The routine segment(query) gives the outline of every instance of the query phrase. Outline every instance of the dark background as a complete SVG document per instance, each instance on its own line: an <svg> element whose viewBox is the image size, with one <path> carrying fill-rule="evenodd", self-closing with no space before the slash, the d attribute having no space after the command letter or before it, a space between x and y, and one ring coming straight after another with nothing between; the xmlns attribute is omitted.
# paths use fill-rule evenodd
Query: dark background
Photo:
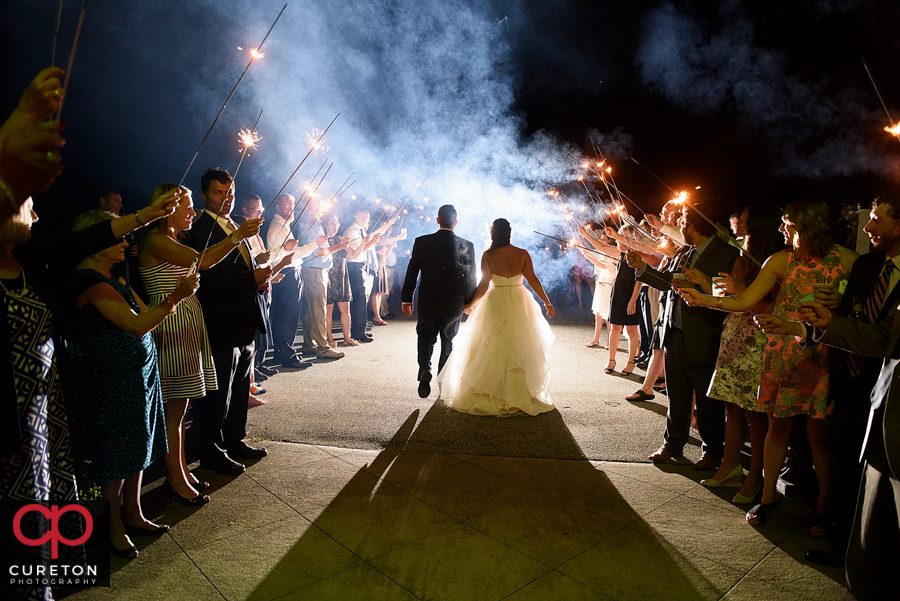
<svg viewBox="0 0 900 601"><path fill-rule="evenodd" d="M697 196L714 203L724 216L745 203L781 205L811 193L825 198L835 206L868 203L876 193L898 183L900 144L881 129L889 123L860 59L865 56L888 106L900 119L900 36L896 35L900 3L870 0L821 0L720 2L473 0L462 3L499 28L499 40L508 47L494 64L499 77L508 79L513 98L509 108L524 140L541 131L590 153L593 138L612 158L619 187L648 211L657 209L673 194L643 169L627 159L635 157L676 190L703 186ZM63 118L69 125L63 175L37 202L44 227L65 227L73 215L93 205L97 187L109 182L123 190L126 211L142 206L156 182L179 178L220 103L245 64L231 60L223 69L224 52L241 43L252 47L281 5L267 2L156 2L137 13L133 3L93 0L88 8ZM49 63L56 1L16 2L0 1L1 110L7 115L30 78ZM219 123L187 181L192 185L207 164L233 169L234 145ZM65 2L57 63L65 66L82 2ZM240 88L223 116L248 128L259 109L251 108L248 81ZM217 69L219 80L203 112L186 102L196 78ZM265 177L248 169L245 182L267 201L284 174ZM288 26L274 32L267 51L274 53L292 36ZM408 10L415 2L383 2L385 12ZM296 1L288 7L296 19L313 5ZM362 3L349 2L336 9L351 13ZM329 35L341 53L339 28ZM670 35L679 45L665 46ZM329 68L311 61L311 68Z"/></svg>

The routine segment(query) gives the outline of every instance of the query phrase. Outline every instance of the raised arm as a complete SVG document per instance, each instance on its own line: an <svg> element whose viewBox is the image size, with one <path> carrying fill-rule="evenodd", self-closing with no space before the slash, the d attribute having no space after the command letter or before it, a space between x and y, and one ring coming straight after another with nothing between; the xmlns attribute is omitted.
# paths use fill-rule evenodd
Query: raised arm
<svg viewBox="0 0 900 601"><path fill-rule="evenodd" d="M135 313L124 297L120 294L110 285L106 283L95 284L80 294L76 300L76 306L80 308L90 303L94 305L101 314L114 325L124 331L137 337L141 337L156 328L169 314L173 313L177 304L182 300L194 294L199 285L199 276L195 273L181 279L174 290L159 305L139 314Z"/></svg>
<svg viewBox="0 0 900 601"><path fill-rule="evenodd" d="M740 312L749 311L758 303L764 300L774 287L778 284L786 270L791 252L785 250L777 253L768 258L759 273L752 283L742 292L732 297L716 297L702 294L697 290L692 288L679 290L679 292L689 306L696 306L714 308L730 312Z"/></svg>

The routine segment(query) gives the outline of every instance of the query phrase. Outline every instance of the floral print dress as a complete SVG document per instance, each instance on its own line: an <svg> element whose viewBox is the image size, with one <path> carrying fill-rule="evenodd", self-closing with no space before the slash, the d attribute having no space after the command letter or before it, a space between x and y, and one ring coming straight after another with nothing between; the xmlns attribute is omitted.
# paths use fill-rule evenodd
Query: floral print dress
<svg viewBox="0 0 900 601"><path fill-rule="evenodd" d="M762 369L757 410L766 411L779 418L785 418L805 414L817 419L823 419L832 412L833 406L829 404L829 366L828 349L823 345L804 347L793 336L779 335L767 335L768 340L763 354ZM811 300L814 289L813 284L832 284L837 288L848 279L836 245L823 259L809 259L792 252L776 301L774 315L790 321L800 321L798 307L801 302Z"/></svg>

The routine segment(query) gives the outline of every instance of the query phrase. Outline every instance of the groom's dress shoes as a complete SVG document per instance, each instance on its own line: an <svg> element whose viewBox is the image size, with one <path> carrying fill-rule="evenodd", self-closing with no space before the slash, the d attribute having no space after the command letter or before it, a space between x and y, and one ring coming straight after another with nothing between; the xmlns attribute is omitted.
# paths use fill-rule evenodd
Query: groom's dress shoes
<svg viewBox="0 0 900 601"><path fill-rule="evenodd" d="M214 457L208 458L201 461L200 466L201 469L208 470L223 475L239 475L243 473L245 469L244 465L233 460L223 453Z"/></svg>
<svg viewBox="0 0 900 601"><path fill-rule="evenodd" d="M230 447L227 450L227 454L232 457L247 459L260 458L266 457L268 453L266 449L252 447L242 442Z"/></svg>
<svg viewBox="0 0 900 601"><path fill-rule="evenodd" d="M431 371L427 370L423 370L420 376L418 388L418 393L421 398L427 398L430 394L431 390L430 383L432 379L432 375Z"/></svg>

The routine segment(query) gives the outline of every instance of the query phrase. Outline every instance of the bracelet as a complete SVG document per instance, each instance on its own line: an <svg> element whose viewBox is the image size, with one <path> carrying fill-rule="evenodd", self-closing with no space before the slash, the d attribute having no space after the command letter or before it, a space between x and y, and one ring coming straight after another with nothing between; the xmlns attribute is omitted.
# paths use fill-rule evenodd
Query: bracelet
<svg viewBox="0 0 900 601"><path fill-rule="evenodd" d="M146 226L147 222L142 221L139 216L138 211L135 211L134 216L136 221L142 226Z"/></svg>
<svg viewBox="0 0 900 601"><path fill-rule="evenodd" d="M717 309L719 310L723 310L723 298L721 297L719 297L717 301Z"/></svg>

